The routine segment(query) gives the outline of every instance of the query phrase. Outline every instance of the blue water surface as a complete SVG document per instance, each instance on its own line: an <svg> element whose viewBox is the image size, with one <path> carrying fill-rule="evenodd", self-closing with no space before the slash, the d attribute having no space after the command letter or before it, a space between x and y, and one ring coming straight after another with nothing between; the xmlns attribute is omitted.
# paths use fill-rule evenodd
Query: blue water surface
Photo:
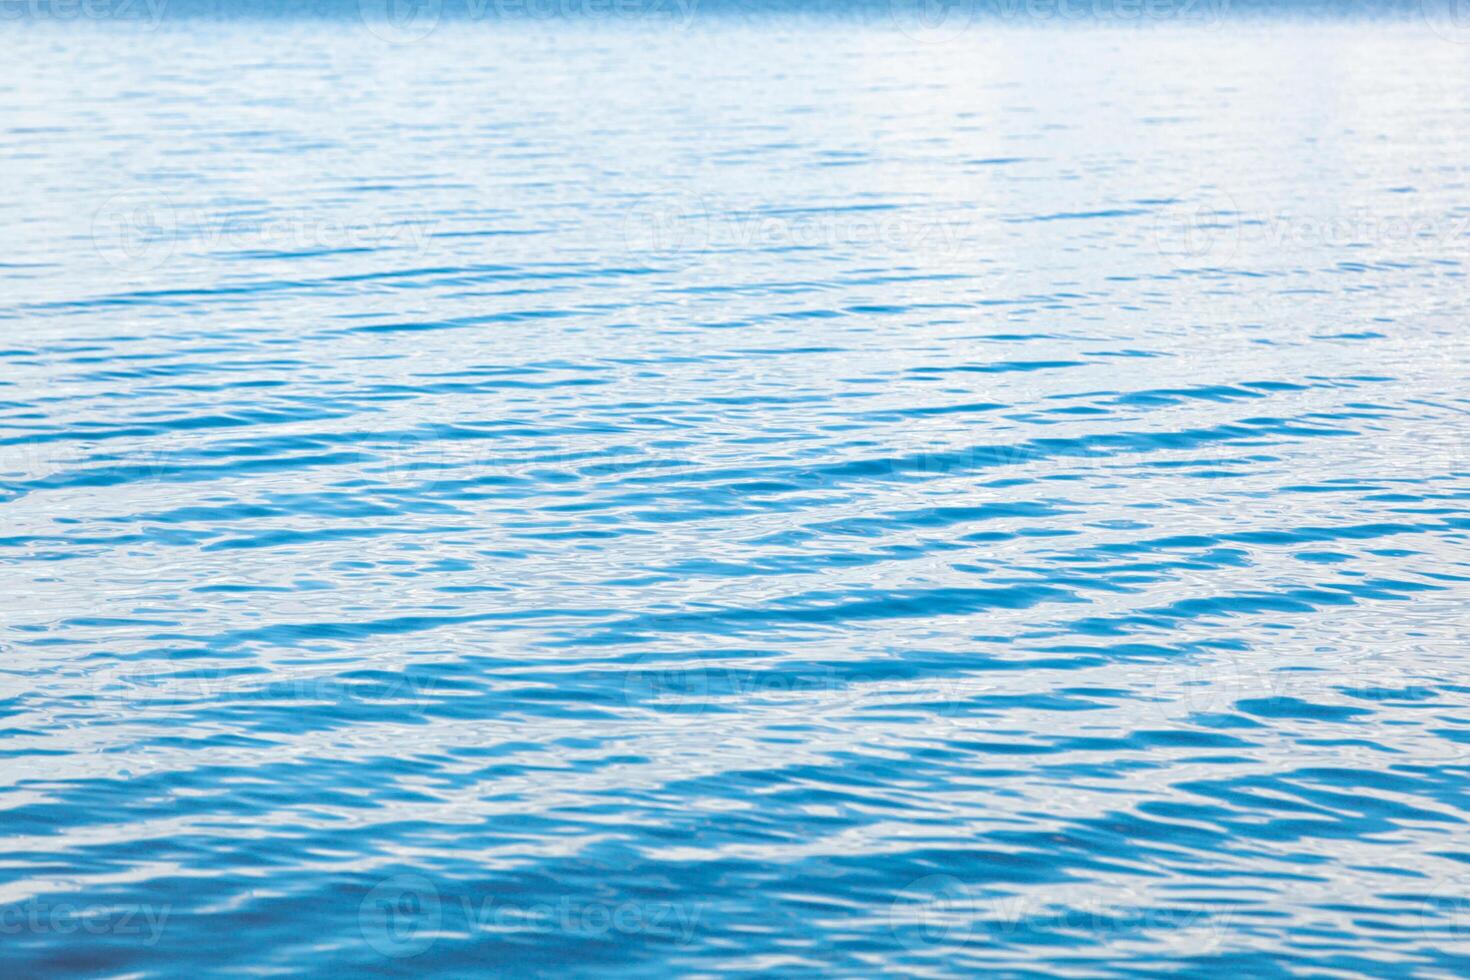
<svg viewBox="0 0 1470 980"><path fill-rule="evenodd" d="M549 16L476 16L430 7L292 18L66 16L51 6L0 24L0 557L7 586L0 610L0 963L6 976L1058 976L1456 976L1470 971L1470 697L1465 645L1470 487L1466 256L1470 231L1470 29L1431 6L1367 17L1236 16L1202 0L1081 23L1033 7L786 14L685 6L596 17L567 0Z"/></svg>

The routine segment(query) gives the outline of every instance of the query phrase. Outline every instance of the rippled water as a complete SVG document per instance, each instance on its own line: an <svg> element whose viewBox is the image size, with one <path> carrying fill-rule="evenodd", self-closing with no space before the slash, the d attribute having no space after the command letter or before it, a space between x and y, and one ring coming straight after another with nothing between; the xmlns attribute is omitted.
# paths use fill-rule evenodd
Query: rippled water
<svg viewBox="0 0 1470 980"><path fill-rule="evenodd" d="M267 973L947 975L1153 972L1454 975L1470 969L1470 719L1464 638L1470 481L1465 274L1470 227L1470 47L1410 22L1161 24L1145 31L988 23L956 32L769 16L655 25L448 23L414 44L351 21L6 26L0 124L7 174L0 195L0 555L5 575L0 959L9 975Z"/></svg>

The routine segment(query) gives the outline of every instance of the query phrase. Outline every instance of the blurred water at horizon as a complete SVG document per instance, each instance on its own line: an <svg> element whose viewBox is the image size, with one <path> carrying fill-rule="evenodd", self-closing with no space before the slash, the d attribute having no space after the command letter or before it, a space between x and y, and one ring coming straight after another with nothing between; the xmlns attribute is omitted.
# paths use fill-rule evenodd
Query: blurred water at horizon
<svg viewBox="0 0 1470 980"><path fill-rule="evenodd" d="M192 32L205 20L227 25L332 23L352 31L365 26L377 39L394 44L415 44L443 30L458 32L484 27L623 30L628 27L683 31L695 27L722 29L740 27L766 32L815 27L825 31L859 28L895 29L921 42L950 41L969 32L1025 27L1046 30L1087 26L1147 30L1158 28L1216 29L1223 24L1276 27L1309 24L1372 23L1415 27L1456 43L1470 42L1470 17L1460 0L0 0L0 24L13 29L35 23L73 28L94 23L134 25L153 30L173 25Z"/></svg>
<svg viewBox="0 0 1470 980"><path fill-rule="evenodd" d="M1470 59L1453 20L1172 23L1129 32L944 19L690 18L686 24L429 24L412 13L387 20L31 25L2 30L0 228L0 554L10 586L0 625L5 707L0 957L8 975L178 976L257 974L836 975L1462 975L1470 969L1470 719L1463 663L1470 481L1465 263L1470 237Z"/></svg>

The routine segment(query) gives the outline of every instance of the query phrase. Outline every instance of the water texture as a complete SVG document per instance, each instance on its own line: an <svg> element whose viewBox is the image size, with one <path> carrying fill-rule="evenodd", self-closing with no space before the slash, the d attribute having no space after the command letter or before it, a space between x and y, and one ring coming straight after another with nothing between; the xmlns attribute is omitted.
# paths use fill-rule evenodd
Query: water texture
<svg viewBox="0 0 1470 980"><path fill-rule="evenodd" d="M766 17L499 23L330 20L6 24L0 35L0 332L0 709L0 961L7 976L468 975L1463 975L1470 970L1470 723L1465 647L1470 481L1466 263L1470 224L1470 53L1451 21L1246 19L1112 26Z"/></svg>

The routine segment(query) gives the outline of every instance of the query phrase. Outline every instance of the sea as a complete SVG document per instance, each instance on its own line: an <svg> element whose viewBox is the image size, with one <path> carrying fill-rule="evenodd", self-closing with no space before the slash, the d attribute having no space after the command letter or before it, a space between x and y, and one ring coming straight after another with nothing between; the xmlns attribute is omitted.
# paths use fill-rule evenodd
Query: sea
<svg viewBox="0 0 1470 980"><path fill-rule="evenodd" d="M207 0L0 0L0 937L0 971L9 977L402 976L688 977L1463 976L1470 972L1470 388L1470 17L1438 0L1382 9L1230 7L1226 0L962 0L812 6L688 0L407 0L237 9Z"/></svg>

